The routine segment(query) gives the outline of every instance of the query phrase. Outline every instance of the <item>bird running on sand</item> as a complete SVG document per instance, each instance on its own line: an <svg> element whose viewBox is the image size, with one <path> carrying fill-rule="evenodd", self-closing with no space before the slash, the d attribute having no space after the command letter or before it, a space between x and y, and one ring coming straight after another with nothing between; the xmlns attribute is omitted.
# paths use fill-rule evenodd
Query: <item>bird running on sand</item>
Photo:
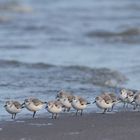
<svg viewBox="0 0 140 140"><path fill-rule="evenodd" d="M78 111L81 111L80 115L82 116L83 112L83 110L88 106L86 105L90 104L87 100L82 97L78 96L74 96L73 100L72 101L72 106L76 111L76 117L78 115Z"/></svg>
<svg viewBox="0 0 140 140"><path fill-rule="evenodd" d="M120 98L121 102L125 103L124 104L123 106L124 108L129 106L128 105L129 104L131 104L131 106L135 96L135 94L133 91L126 89L121 89L120 94ZM126 104L127 104L127 105L126 105Z"/></svg>
<svg viewBox="0 0 140 140"><path fill-rule="evenodd" d="M56 119L58 116L58 112L59 114L62 110L63 106L60 101L49 101L47 104L46 108L49 113L52 113L52 119Z"/></svg>
<svg viewBox="0 0 140 140"><path fill-rule="evenodd" d="M72 100L74 97L72 94L63 90L61 90L57 95L56 97L58 101L60 101L63 105L64 111L68 110L67 111L69 112L72 106L71 102L72 104Z"/></svg>
<svg viewBox="0 0 140 140"><path fill-rule="evenodd" d="M139 112L140 110L140 91L137 91L134 97L134 99L132 103L134 103L134 111L137 107Z"/></svg>
<svg viewBox="0 0 140 140"><path fill-rule="evenodd" d="M15 119L17 114L17 113L21 112L22 108L23 108L21 104L17 101L6 101L5 105L4 106L7 112L11 114L12 114L12 119Z"/></svg>
<svg viewBox="0 0 140 140"><path fill-rule="evenodd" d="M96 103L97 107L99 107L99 108L104 110L103 113L103 114L106 113L107 110L112 108L114 103L110 96L111 95L109 95L105 93L102 94L96 97L94 102L92 103Z"/></svg>
<svg viewBox="0 0 140 140"><path fill-rule="evenodd" d="M33 112L33 119L35 116L36 112L42 109L43 109L44 105L48 102L44 102L36 98L28 98L30 99L25 99L23 104L21 105L23 106L28 110L32 112Z"/></svg>
<svg viewBox="0 0 140 140"><path fill-rule="evenodd" d="M113 103L111 110L112 112L113 110L115 105L119 103L120 101L118 97L113 93L108 93L108 94L110 97Z"/></svg>

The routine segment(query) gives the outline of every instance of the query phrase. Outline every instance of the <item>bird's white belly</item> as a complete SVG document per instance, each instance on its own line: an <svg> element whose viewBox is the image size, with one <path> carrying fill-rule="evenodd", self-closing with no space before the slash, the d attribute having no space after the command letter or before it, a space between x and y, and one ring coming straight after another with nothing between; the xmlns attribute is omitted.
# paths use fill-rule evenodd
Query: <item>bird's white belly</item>
<svg viewBox="0 0 140 140"><path fill-rule="evenodd" d="M17 113L21 112L21 109L17 109L16 107L6 107L6 111L11 114Z"/></svg>
<svg viewBox="0 0 140 140"><path fill-rule="evenodd" d="M111 108L112 107L113 103L108 103L110 104L100 102L96 102L97 107L101 108L102 109Z"/></svg>
<svg viewBox="0 0 140 140"><path fill-rule="evenodd" d="M48 112L53 113L60 113L62 110L61 106L60 108L53 107L49 108L50 107L47 108Z"/></svg>
<svg viewBox="0 0 140 140"><path fill-rule="evenodd" d="M126 102L127 100L126 101L126 96L120 95L120 98L122 102Z"/></svg>
<svg viewBox="0 0 140 140"><path fill-rule="evenodd" d="M62 101L62 104L67 108L71 108L72 106L70 102L66 101Z"/></svg>
<svg viewBox="0 0 140 140"><path fill-rule="evenodd" d="M77 110L81 110L85 109L87 105L86 104L82 105L80 103L72 102L72 104L73 108Z"/></svg>
<svg viewBox="0 0 140 140"><path fill-rule="evenodd" d="M35 111L41 110L43 107L43 105L40 105L36 106L32 104L30 105L26 105L26 108L30 111L34 112Z"/></svg>

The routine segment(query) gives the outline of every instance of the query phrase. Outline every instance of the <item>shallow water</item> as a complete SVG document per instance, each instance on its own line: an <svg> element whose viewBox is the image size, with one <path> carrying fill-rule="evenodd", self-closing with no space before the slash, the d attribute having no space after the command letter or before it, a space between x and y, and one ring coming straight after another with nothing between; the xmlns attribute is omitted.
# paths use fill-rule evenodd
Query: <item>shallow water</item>
<svg viewBox="0 0 140 140"><path fill-rule="evenodd" d="M125 87L139 90L140 72L140 59L139 55L140 49L140 27L139 29L140 21L140 0L133 0L117 1L113 0L88 0L84 1L78 0L39 0L23 0L15 2L9 1L4 1L0 0L0 79L0 95L1 93L0 103L1 107L7 99L15 99L22 101L26 98L35 96L42 99L47 100L53 99L60 89L65 89L79 95L82 95L89 100L94 100L95 96L103 91L113 91L118 93L118 88ZM3 119L7 114L2 107L0 113Z"/></svg>

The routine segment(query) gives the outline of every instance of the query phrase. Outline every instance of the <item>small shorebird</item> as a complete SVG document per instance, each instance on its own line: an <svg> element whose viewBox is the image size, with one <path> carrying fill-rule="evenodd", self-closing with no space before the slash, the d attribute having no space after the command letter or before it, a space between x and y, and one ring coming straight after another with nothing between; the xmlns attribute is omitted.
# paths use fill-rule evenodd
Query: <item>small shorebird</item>
<svg viewBox="0 0 140 140"><path fill-rule="evenodd" d="M46 108L49 113L52 113L52 119L56 119L58 114L59 113L63 110L62 109L63 106L60 101L49 101L47 104Z"/></svg>
<svg viewBox="0 0 140 140"><path fill-rule="evenodd" d="M130 90L127 94L127 105L130 104L132 105L132 101L133 102L135 97L135 93L131 91Z"/></svg>
<svg viewBox="0 0 140 140"><path fill-rule="evenodd" d="M106 113L107 110L113 107L114 102L113 101L109 95L105 93L102 94L96 97L94 103L96 103L97 107L101 108L99 109L104 109L103 114Z"/></svg>
<svg viewBox="0 0 140 140"><path fill-rule="evenodd" d="M124 104L123 107L125 108L127 101L127 90L125 89L121 89L120 94L120 98L121 102L125 103Z"/></svg>
<svg viewBox="0 0 140 140"><path fill-rule="evenodd" d="M17 113L21 112L22 109L22 105L17 101L6 101L6 102L4 106L7 112L11 114L12 114L12 119L15 119Z"/></svg>
<svg viewBox="0 0 140 140"><path fill-rule="evenodd" d="M135 94L133 102L134 102L134 111L137 107L139 112L140 110L140 91L137 91L139 92L135 92L137 93Z"/></svg>
<svg viewBox="0 0 140 140"><path fill-rule="evenodd" d="M72 106L76 111L77 109L76 114L77 115L79 110L80 111L82 112L80 114L82 117L83 111L87 106L89 104L90 104L87 100L79 96L74 96L73 100L72 101Z"/></svg>
<svg viewBox="0 0 140 140"><path fill-rule="evenodd" d="M67 112L69 112L72 106L71 102L72 104L72 99L69 99L68 97L64 97L57 100L60 101L62 104L64 109L64 113L65 112L67 108Z"/></svg>
<svg viewBox="0 0 140 140"><path fill-rule="evenodd" d="M72 100L74 97L72 94L63 90L61 90L57 95L56 97L58 101L59 101L63 104L64 110L64 111L67 110L69 112L72 106L71 102L72 104Z"/></svg>
<svg viewBox="0 0 140 140"><path fill-rule="evenodd" d="M118 100L117 96L113 93L108 93L108 94L111 98L113 101L113 102L117 102Z"/></svg>
<svg viewBox="0 0 140 140"><path fill-rule="evenodd" d="M57 100L58 99L66 97L71 96L73 95L71 93L64 90L60 90L56 96Z"/></svg>
<svg viewBox="0 0 140 140"><path fill-rule="evenodd" d="M23 104L22 105L26 107L29 111L33 112L33 119L35 116L36 112L42 109L47 102L43 102L40 100L36 98L28 98L30 99L25 99Z"/></svg>
<svg viewBox="0 0 140 140"><path fill-rule="evenodd" d="M128 107L128 104L131 104L131 106L135 96L135 93L133 91L125 89L121 89L120 98L120 100L124 103L124 107L123 105L124 109L126 107ZM126 105L127 103L127 106Z"/></svg>
<svg viewBox="0 0 140 140"><path fill-rule="evenodd" d="M113 93L108 93L108 94L110 97L113 103L111 110L112 112L114 107L118 102L119 104L119 100L117 96Z"/></svg>

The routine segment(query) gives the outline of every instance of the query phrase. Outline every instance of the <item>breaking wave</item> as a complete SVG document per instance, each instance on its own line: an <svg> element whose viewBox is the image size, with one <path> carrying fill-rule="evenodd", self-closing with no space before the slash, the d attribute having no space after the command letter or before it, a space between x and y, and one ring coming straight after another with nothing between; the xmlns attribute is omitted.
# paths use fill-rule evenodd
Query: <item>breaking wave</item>
<svg viewBox="0 0 140 140"><path fill-rule="evenodd" d="M133 43L140 43L140 28L129 28L118 32L104 31L92 31L87 33L87 36L90 38L99 38L103 39L107 41L117 42L120 41L118 42Z"/></svg>
<svg viewBox="0 0 140 140"><path fill-rule="evenodd" d="M12 67L11 68L15 67L15 68L19 67L32 68L47 68L52 66L53 65L42 63L26 63L14 60L0 60L0 68L10 67L8 68Z"/></svg>
<svg viewBox="0 0 140 140"><path fill-rule="evenodd" d="M112 87L120 85L125 83L127 80L126 76L121 73L121 72L107 68L93 68L81 66L58 66L49 64L41 63L25 63L17 61L11 60L12 61L4 60L0 60L0 68L16 68L21 69L25 68L28 72L28 69L39 70L45 70L47 75L51 76L52 79L56 80L61 80L65 81L76 82L80 83L85 84L89 83L95 85Z"/></svg>

